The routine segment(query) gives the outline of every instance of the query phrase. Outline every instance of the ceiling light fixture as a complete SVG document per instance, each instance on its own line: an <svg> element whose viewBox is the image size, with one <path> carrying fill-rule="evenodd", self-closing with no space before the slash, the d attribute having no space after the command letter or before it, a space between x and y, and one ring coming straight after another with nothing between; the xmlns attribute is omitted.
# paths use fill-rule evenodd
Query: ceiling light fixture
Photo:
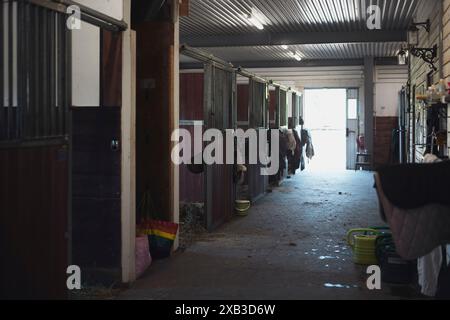
<svg viewBox="0 0 450 320"><path fill-rule="evenodd" d="M282 45L282 49L287 50L289 47L286 45Z"/></svg>
<svg viewBox="0 0 450 320"><path fill-rule="evenodd" d="M248 14L243 14L244 18L252 25L259 29L260 30L262 30L266 27L264 26L270 23L270 22L266 16L260 11L256 8L252 8L250 13Z"/></svg>
<svg viewBox="0 0 450 320"><path fill-rule="evenodd" d="M297 61L301 61L302 59L301 55L297 52L295 50L294 52L293 50L292 55Z"/></svg>
<svg viewBox="0 0 450 320"><path fill-rule="evenodd" d="M264 25L256 18L254 16L248 15L247 14L247 19L256 27L260 30L263 30L264 29Z"/></svg>

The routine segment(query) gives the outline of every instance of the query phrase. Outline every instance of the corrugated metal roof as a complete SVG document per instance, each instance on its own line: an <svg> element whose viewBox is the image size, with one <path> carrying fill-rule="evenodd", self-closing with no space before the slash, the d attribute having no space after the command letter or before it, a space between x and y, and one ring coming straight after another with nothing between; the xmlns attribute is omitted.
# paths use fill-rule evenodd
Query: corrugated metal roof
<svg viewBox="0 0 450 320"><path fill-rule="evenodd" d="M382 29L387 30L402 30L407 28L417 8L428 0L298 0L190 0L190 15L181 19L180 31L182 35L189 36L254 33L258 31L243 15L258 11L266 20L265 32L301 32L340 31L359 31L367 29L366 23L367 9L370 5L378 5L382 11Z"/></svg>
<svg viewBox="0 0 450 320"><path fill-rule="evenodd" d="M304 60L337 59L361 59L366 56L383 57L394 57L404 43L390 43L346 43L301 45L291 46L286 50L279 46L240 47L205 48L205 50L217 57L221 58L232 63L255 61L290 61L294 59L292 54L295 50ZM182 62L192 62L188 60L182 59Z"/></svg>

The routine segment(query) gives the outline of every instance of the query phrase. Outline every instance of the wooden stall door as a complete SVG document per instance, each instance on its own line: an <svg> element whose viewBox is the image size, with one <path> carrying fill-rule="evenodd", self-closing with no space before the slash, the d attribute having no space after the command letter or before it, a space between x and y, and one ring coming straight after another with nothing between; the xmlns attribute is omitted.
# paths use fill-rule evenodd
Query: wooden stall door
<svg viewBox="0 0 450 320"><path fill-rule="evenodd" d="M225 129L235 129L237 120L236 95L236 75L234 72L222 70L211 65L205 65L205 129L220 129L225 134ZM234 209L234 201L236 197L236 190L233 178L234 165L212 165L206 167L205 184L205 204L208 230L214 230L228 220L232 216Z"/></svg>
<svg viewBox="0 0 450 320"><path fill-rule="evenodd" d="M66 276L65 272L68 265L67 255L68 243L66 238L68 214L68 147L62 144L46 145L44 141L41 145L26 147L15 146L10 148L0 148L0 289L0 299L60 299L66 297Z"/></svg>

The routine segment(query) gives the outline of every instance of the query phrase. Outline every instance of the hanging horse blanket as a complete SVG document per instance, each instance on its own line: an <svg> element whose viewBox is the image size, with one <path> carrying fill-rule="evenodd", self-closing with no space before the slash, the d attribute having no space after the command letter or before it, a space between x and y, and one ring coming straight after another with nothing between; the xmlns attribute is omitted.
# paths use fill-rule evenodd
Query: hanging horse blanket
<svg viewBox="0 0 450 320"><path fill-rule="evenodd" d="M392 232L395 242L398 254L405 260L413 260L427 255L438 247L450 243L450 206L439 204L427 204L421 207L413 209L404 209L400 208L390 201L385 192L386 184L382 182L380 175L375 174L376 187L380 202L381 213L383 220L388 223Z"/></svg>
<svg viewBox="0 0 450 320"><path fill-rule="evenodd" d="M396 207L402 209L417 209L428 205L437 204L444 206L450 206L450 161L437 163L415 164L389 166L379 169L378 173L383 191L388 200Z"/></svg>

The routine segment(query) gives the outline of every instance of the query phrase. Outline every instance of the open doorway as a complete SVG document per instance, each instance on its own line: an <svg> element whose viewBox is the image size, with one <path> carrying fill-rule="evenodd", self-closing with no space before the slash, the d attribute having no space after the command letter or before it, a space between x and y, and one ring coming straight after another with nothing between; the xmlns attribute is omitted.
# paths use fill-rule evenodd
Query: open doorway
<svg viewBox="0 0 450 320"><path fill-rule="evenodd" d="M352 162L354 163L353 155L356 155L357 115L357 98L352 89L307 89L305 92L305 118L306 126L310 129L316 153L314 160L309 164L309 170L314 171L338 171L352 168ZM348 119L354 119L353 122Z"/></svg>

